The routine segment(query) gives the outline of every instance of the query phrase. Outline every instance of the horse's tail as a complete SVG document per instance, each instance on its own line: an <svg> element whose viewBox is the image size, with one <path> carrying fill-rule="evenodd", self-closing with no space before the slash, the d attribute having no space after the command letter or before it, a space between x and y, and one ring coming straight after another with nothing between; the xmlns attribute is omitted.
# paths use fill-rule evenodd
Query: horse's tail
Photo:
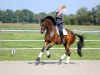
<svg viewBox="0 0 100 75"><path fill-rule="evenodd" d="M80 40L77 42L77 49L78 47L77 52L80 57L84 56L83 55L81 51L81 50L84 45L84 37L81 35L76 34L74 35L78 36Z"/></svg>

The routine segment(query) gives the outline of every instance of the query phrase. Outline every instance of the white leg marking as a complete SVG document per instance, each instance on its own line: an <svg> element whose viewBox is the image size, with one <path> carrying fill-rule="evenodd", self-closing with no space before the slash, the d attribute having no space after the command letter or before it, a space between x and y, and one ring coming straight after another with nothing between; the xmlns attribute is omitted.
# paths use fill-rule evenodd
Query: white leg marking
<svg viewBox="0 0 100 75"><path fill-rule="evenodd" d="M48 57L49 53L50 55L49 51L46 51Z"/></svg>
<svg viewBox="0 0 100 75"><path fill-rule="evenodd" d="M65 58L66 54L65 54L60 58L63 60Z"/></svg>
<svg viewBox="0 0 100 75"><path fill-rule="evenodd" d="M68 56L66 62L66 64L68 64L70 59L70 56Z"/></svg>
<svg viewBox="0 0 100 75"><path fill-rule="evenodd" d="M37 57L40 57L41 59L41 57L43 53L44 52L40 52L39 56Z"/></svg>

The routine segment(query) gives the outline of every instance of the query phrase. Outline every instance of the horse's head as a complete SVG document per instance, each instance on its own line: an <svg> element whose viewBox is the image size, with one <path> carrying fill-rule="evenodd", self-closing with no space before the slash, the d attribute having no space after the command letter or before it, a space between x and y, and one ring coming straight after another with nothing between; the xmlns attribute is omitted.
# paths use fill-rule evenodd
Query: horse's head
<svg viewBox="0 0 100 75"><path fill-rule="evenodd" d="M51 30L52 29L54 25L56 25L55 19L51 16L49 16L45 17L44 19L42 19L40 23L41 29L40 33L42 34L46 31L44 30Z"/></svg>
<svg viewBox="0 0 100 75"><path fill-rule="evenodd" d="M42 19L40 24L41 28L40 34L41 33L42 35L45 31L46 29L47 31L47 25L45 20L43 19Z"/></svg>

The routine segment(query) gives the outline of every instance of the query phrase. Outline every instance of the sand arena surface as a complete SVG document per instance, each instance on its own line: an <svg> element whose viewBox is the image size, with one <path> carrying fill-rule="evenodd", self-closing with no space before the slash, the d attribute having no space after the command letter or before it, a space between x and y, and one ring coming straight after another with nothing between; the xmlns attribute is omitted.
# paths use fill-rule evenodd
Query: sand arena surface
<svg viewBox="0 0 100 75"><path fill-rule="evenodd" d="M35 65L35 61L0 61L0 75L100 75L100 60L71 60L69 64L65 64L64 62L60 65L58 65L58 61L42 61L39 65Z"/></svg>

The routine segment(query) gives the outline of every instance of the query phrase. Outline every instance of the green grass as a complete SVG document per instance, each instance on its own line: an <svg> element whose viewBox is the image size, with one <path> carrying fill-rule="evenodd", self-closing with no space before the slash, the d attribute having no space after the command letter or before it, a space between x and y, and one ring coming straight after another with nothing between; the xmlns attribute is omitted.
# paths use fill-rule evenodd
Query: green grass
<svg viewBox="0 0 100 75"><path fill-rule="evenodd" d="M100 26L97 26L93 25L94 26L90 25L86 26L88 25L65 25L64 27L68 29L75 30L100 30Z"/></svg>
<svg viewBox="0 0 100 75"><path fill-rule="evenodd" d="M42 42L2 42L1 46L3 47L1 48L41 48L42 47L44 43ZM85 42L85 46L83 47L88 48L100 48L100 42ZM56 48L62 48L64 46L62 45L56 45L52 47ZM71 48L76 48L77 44L77 42L76 42L72 44Z"/></svg>
<svg viewBox="0 0 100 75"><path fill-rule="evenodd" d="M26 29L40 29L40 25L38 24L29 24L25 23L27 24L19 23L0 23L0 29L21 29L25 30Z"/></svg>
<svg viewBox="0 0 100 75"><path fill-rule="evenodd" d="M0 39L5 40L43 40L44 39L44 35L43 34L30 32L31 33L27 32L23 33L13 32L4 32L1 34L2 38ZM19 48L17 47L22 48L20 47L24 48L22 47L28 48L26 47L30 48L29 47L33 48L40 47L40 49L43 45L43 42L2 42L1 44L2 48L13 48L11 47L15 48ZM84 34L85 40L100 40L100 34ZM88 48L86 47L91 48L95 47L96 49L96 47L99 48L100 46L99 47L100 43L100 42L85 42L85 47ZM72 46L72 47L76 47L76 41ZM56 47L63 47L61 46L53 46ZM78 41L78 38L77 39Z"/></svg>
<svg viewBox="0 0 100 75"><path fill-rule="evenodd" d="M1 39L14 40L24 40L22 39L27 40L32 40L33 39L34 40L38 39L36 40L44 39L44 34L42 34L34 32L3 32L0 34L1 38ZM91 34L93 33L90 34L86 33L88 34L81 34L84 35L84 36L86 40L90 40L94 39L95 40L99 40L100 38L100 34L99 33L93 34L95 33ZM79 34L79 33L78 32L78 34Z"/></svg>
<svg viewBox="0 0 100 75"><path fill-rule="evenodd" d="M13 56L13 54L11 54L11 50L0 50L0 58L1 62L3 60L35 60L37 57L40 51L41 50L16 50L16 52ZM0 39L5 40L42 40L44 39L44 35L40 34L41 33L27 32L0 32ZM71 50L71 59L74 60L100 60L100 50L96 50L97 49L93 50L82 50L83 54L83 57L82 58L78 56L77 51L75 50ZM37 47L42 48L43 44L43 42L2 42L1 44L0 42L0 46L3 48L39 48ZM7 23L3 23L5 24L0 23L0 29L24 29L22 30L29 29L40 29L40 25L38 24L19 24ZM66 28L73 30L100 30L100 26L79 26L77 25L73 26L69 25L65 25L65 29ZM65 50L50 50L50 52L52 55L53 56L49 59L52 60L57 60L64 54ZM94 33L89 34L89 33L82 34L82 33L80 34L84 35L86 41L87 40L100 40L100 34L98 33L94 34ZM88 48L100 48L100 42L85 42L85 46L83 47ZM46 56L46 54L44 51L43 57L40 59L45 60L49 60ZM54 46L54 48L63 48L63 46L61 45L58 45ZM74 44L70 47L72 48L76 48L76 42L74 42ZM78 38L77 39L78 41Z"/></svg>
<svg viewBox="0 0 100 75"><path fill-rule="evenodd" d="M27 40L39 40L44 38L44 35L40 34L41 33L29 32L2 32L1 35L1 39L6 40L4 39L9 40L24 40L22 39Z"/></svg>
<svg viewBox="0 0 100 75"><path fill-rule="evenodd" d="M0 29L40 29L40 25L38 24L33 24L31 23L32 24L25 23L27 24L19 23L0 23ZM77 30L100 30L100 26L91 25L85 26L87 25L65 25L64 27L68 29L74 30L72 29Z"/></svg>
<svg viewBox="0 0 100 75"><path fill-rule="evenodd" d="M0 61L5 60L35 60L37 58L40 51L41 50L17 50L15 54L11 54L11 50L2 50L4 51L0 51ZM71 50L71 60L100 60L100 50L85 50L81 51L83 52L83 57L79 57L76 50ZM64 54L64 50L50 50L51 56L51 58L49 59L46 57L46 53L45 51L41 59L43 60L59 60L62 55Z"/></svg>

